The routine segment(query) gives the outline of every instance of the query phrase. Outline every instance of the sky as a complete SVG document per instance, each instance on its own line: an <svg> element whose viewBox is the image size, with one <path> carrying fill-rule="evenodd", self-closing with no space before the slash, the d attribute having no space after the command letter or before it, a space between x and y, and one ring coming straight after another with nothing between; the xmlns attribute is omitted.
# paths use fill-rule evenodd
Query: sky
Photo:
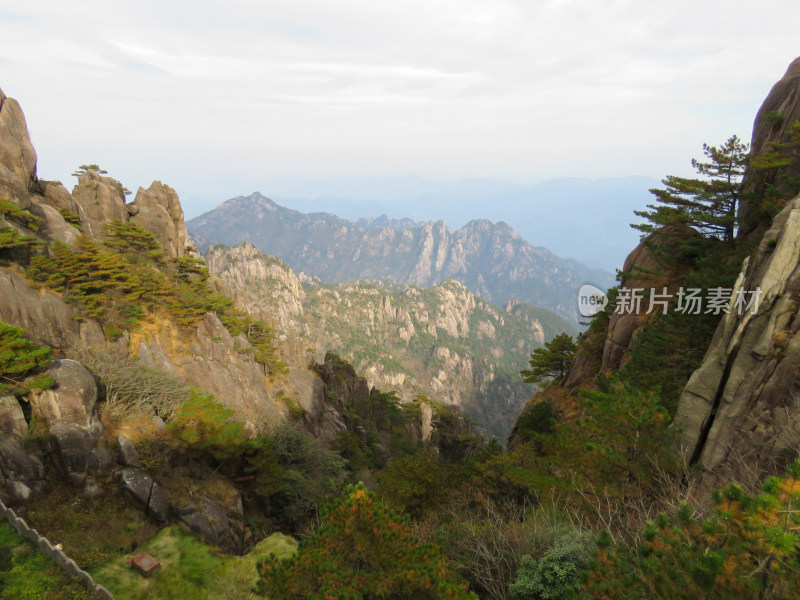
<svg viewBox="0 0 800 600"><path fill-rule="evenodd" d="M689 162L704 142L719 143L735 133L748 140L756 111L769 90L800 51L797 33L800 5L796 0L733 1L523 0L377 0L141 1L133 2L0 0L0 88L22 104L39 158L39 176L74 185L70 173L81 163L98 163L132 190L157 178L177 189L189 216L235 195L291 189L291 182L340 177L380 177L411 174L444 181L483 176L527 184L558 177L660 176L690 173Z"/></svg>

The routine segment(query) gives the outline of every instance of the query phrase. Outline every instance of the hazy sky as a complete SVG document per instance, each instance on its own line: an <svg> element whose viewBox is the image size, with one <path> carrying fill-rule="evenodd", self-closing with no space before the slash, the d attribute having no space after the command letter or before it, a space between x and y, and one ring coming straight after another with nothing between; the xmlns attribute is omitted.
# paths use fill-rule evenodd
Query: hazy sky
<svg viewBox="0 0 800 600"><path fill-rule="evenodd" d="M381 176L412 173L432 178L495 177L524 182L559 176L656 176L684 172L704 141L719 143L735 132L749 140L754 114L767 92L799 52L800 1L627 1L321 0L76 2L0 0L0 89L22 103L39 157L40 176L73 184L69 173L80 163L97 162L132 189L158 178L179 190L190 214L194 203L260 191L270 195L270 180L343 176Z"/></svg>

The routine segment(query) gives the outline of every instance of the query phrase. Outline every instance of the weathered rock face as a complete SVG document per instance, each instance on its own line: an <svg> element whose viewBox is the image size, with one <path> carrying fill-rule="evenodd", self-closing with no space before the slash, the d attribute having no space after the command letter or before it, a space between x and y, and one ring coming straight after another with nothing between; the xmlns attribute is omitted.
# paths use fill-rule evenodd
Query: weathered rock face
<svg viewBox="0 0 800 600"><path fill-rule="evenodd" d="M209 271L217 277L223 285L226 293L233 299L237 306L246 307L253 316L264 321L277 330L296 332L303 313L303 303L305 295L301 282L294 272L277 259L263 254L254 246L247 241L233 248L218 246L211 248L205 258ZM265 302L267 295L270 301Z"/></svg>
<svg viewBox="0 0 800 600"><path fill-rule="evenodd" d="M650 249L653 246L657 246L668 255L674 254L679 245L687 240L700 235L697 231L686 225L671 225L647 236L627 257L622 270L632 275L623 279L619 287L632 289L639 288L660 287L654 277L648 277L648 272L654 269L663 267ZM633 339L655 313L647 314L644 306L638 315L635 310L630 314L616 313L610 318L608 332L601 362L601 370L607 370L618 367L625 362L631 351ZM667 277L673 281L681 278L671 277L667 273Z"/></svg>
<svg viewBox="0 0 800 600"><path fill-rule="evenodd" d="M44 418L47 424L48 430L55 444L62 466L72 482L76 485L83 485L89 472L104 469L110 465L111 457L102 439L104 429L94 412L94 407L97 400L97 388L94 378L82 364L73 360L54 360L46 373L56 382L52 389L34 393L29 396L34 415Z"/></svg>
<svg viewBox="0 0 800 600"><path fill-rule="evenodd" d="M795 123L800 121L800 58L796 58L789 66L785 74L773 87L758 112L754 125L751 146L751 150L754 155L763 155L774 150L775 143L785 143L791 139L790 127ZM750 194L744 194L739 213L743 216L740 235L747 235L758 227L758 220L754 218L753 212L758 210L758 206L750 206L747 199ZM749 172L745 178L746 191L753 192L760 196L765 184L763 180ZM785 169L788 175L795 178L800 176L800 154L795 152L794 161ZM792 197L794 191L782 180L771 181L785 197Z"/></svg>
<svg viewBox="0 0 800 600"><path fill-rule="evenodd" d="M791 202L775 219L756 252L746 263L734 289L749 291L762 290L757 313L747 310L741 315L732 308L719 325L702 365L691 377L680 399L675 421L695 462L716 473L727 468L733 469L744 460L750 471L759 476L797 455L800 415L797 400L800 389L800 240L800 197Z"/></svg>
<svg viewBox="0 0 800 600"><path fill-rule="evenodd" d="M162 323L134 334L131 338L131 351L138 356L144 365L175 375L190 385L197 386L209 393L214 394L219 401L235 411L238 418L245 422L245 429L249 434L265 433L286 419L286 408L273 398L267 383L263 366L253 361L247 351L250 345L242 335L234 339L215 314L208 313L190 336L170 323Z"/></svg>
<svg viewBox="0 0 800 600"><path fill-rule="evenodd" d="M9 438L0 438L0 488L5 494L8 502L15 504L23 504L30 500L33 494L44 489L46 483L44 466L39 458L26 454L17 442Z"/></svg>
<svg viewBox="0 0 800 600"><path fill-rule="evenodd" d="M36 181L36 172L37 156L29 137L24 115L17 101L7 97L0 89L0 197L10 199L22 207L27 209L29 191Z"/></svg>
<svg viewBox="0 0 800 600"><path fill-rule="evenodd" d="M184 222L184 215L176 190L155 180L147 190L140 187L132 204L128 208L132 215L131 219L140 226L155 234L165 253L170 257L178 257L185 256L190 242Z"/></svg>
<svg viewBox="0 0 800 600"><path fill-rule="evenodd" d="M244 550L243 535L243 528L241 524L242 516L241 512L232 519L217 501L207 498L203 498L198 505L190 504L177 510L181 520L197 535L213 545L231 553L240 553Z"/></svg>
<svg viewBox="0 0 800 600"><path fill-rule="evenodd" d="M33 341L58 349L64 349L85 346L100 346L105 340L102 329L95 320L81 321L76 320L77 313L74 308L64 302L60 296L50 291L39 292L33 288L17 273L10 268L0 267L0 289L4 290L0 297L0 320L26 330L27 334Z"/></svg>
<svg viewBox="0 0 800 600"><path fill-rule="evenodd" d="M23 439L29 429L21 406L18 400L13 396L0 396L0 437L19 441Z"/></svg>
<svg viewBox="0 0 800 600"><path fill-rule="evenodd" d="M29 211L42 219L40 226L39 233L50 240L63 242L71 247L80 233L77 228L66 222L62 214L54 207L44 203L32 202L29 207Z"/></svg>

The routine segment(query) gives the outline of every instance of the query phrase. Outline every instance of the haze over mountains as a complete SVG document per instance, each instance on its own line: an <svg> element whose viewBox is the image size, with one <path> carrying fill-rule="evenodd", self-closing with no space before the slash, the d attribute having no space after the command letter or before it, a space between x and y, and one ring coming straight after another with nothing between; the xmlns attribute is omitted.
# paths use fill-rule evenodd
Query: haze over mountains
<svg viewBox="0 0 800 600"><path fill-rule="evenodd" d="M589 281L601 286L611 285L611 272L591 269L573 260L562 259L543 247L534 247L504 222L494 223L485 219L471 221L456 231L451 231L443 221L418 223L409 220L395 221L387 218L354 222L326 213L305 214L282 206L258 193L230 199L217 208L188 222L187 226L198 248L203 252L212 244L236 245L244 241L250 241L261 251L278 257L294 270L318 277L326 282L344 282L365 279L375 281L390 279L398 282L428 287L447 279L457 279L482 299L501 305L513 298L552 310L577 324L575 296L580 285Z"/></svg>
<svg viewBox="0 0 800 600"><path fill-rule="evenodd" d="M245 181L247 187L269 191L268 196L284 206L303 212L327 212L355 221L361 218L375 218L382 214L397 219L409 218L414 221L442 220L452 229L457 229L474 219L488 219L495 222L504 221L535 246L544 246L559 256L575 259L589 266L610 271L620 268L629 249L638 243L638 233L627 225L635 219L632 211L641 209L653 199L648 189L661 185L657 179L640 176L592 179L584 178L557 178L533 184L519 184L497 179L477 178L454 181L437 181L410 175L366 178L344 177L332 179ZM190 210L190 217L199 214ZM207 202L200 205L212 208Z"/></svg>

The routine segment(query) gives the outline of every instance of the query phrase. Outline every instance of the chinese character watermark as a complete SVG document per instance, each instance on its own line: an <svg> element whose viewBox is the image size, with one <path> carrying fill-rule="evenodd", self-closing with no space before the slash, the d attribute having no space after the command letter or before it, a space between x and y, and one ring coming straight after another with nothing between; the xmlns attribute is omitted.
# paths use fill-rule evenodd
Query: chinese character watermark
<svg viewBox="0 0 800 600"><path fill-rule="evenodd" d="M752 314L757 313L762 289L748 290L717 287L704 290L700 288L680 288L672 294L666 287L658 288L632 288L622 287L617 290L616 301L612 306L614 314L646 314L657 313L666 314L671 310L680 314L699 315L704 314L717 315L735 313L740 316L748 312ZM581 316L591 317L605 310L609 303L609 299L605 292L596 286L586 284L580 288L578 295L578 308Z"/></svg>
<svg viewBox="0 0 800 600"><path fill-rule="evenodd" d="M740 316L749 311L753 314L757 313L761 294L760 288L751 291L747 290L718 287L705 290L698 288L681 288L673 294L669 293L666 288L619 288L614 313L619 314L649 314L656 312L667 313L674 297L674 312L696 315L703 314L719 315L734 312Z"/></svg>

